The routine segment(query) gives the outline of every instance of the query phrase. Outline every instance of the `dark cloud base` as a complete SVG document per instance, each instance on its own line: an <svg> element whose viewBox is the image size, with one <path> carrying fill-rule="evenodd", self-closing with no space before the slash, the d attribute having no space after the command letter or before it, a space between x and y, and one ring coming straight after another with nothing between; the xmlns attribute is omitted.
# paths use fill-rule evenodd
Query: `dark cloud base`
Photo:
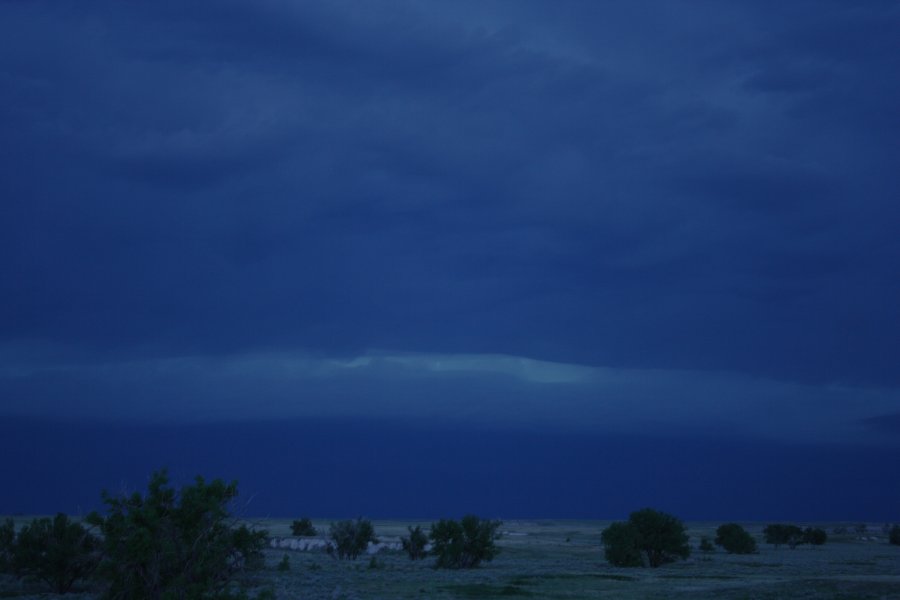
<svg viewBox="0 0 900 600"><path fill-rule="evenodd" d="M848 448L836 445L800 446L752 440L701 438L571 435L450 428L432 423L373 420L304 420L193 425L147 425L15 418L0 421L0 479L6 483L0 502L0 514L85 513L100 506L100 490L143 490L152 470L166 465L174 479L187 482L196 475L238 479L247 517L291 517L305 515L326 518L353 516L429 518L473 512L505 518L620 518L636 508L648 505L665 509L691 520L893 520L900 501L900 483L894 475L900 467L900 448Z"/></svg>

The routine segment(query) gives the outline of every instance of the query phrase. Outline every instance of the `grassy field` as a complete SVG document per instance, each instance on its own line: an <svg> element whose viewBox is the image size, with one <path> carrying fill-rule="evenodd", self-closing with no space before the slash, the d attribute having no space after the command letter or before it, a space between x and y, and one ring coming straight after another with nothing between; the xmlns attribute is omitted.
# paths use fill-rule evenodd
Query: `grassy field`
<svg viewBox="0 0 900 600"><path fill-rule="evenodd" d="M890 545L875 523L863 540L856 534L832 535L834 524L823 524L830 536L828 544L819 547L777 548L761 544L759 554L738 556L717 552L706 558L696 551L690 559L655 569L627 569L610 567L603 558L599 538L605 522L581 521L509 521L504 523L499 558L474 571L433 570L430 560L413 563L399 551L385 551L353 561L336 561L321 551L267 550L267 570L261 575L262 586L271 587L279 599L377 599L412 598L464 599L479 598L687 598L745 599L806 598L813 599L900 598L900 547ZM375 521L376 531L382 541L396 541L411 522ZM718 523L689 523L692 546L697 546L702 535L713 538ZM0 586L0 597L27 597L35 591L5 579ZM270 520L259 523L277 537L289 537L289 521ZM286 553L292 568L285 573L274 568ZM763 524L745 524L760 541ZM328 521L313 522L320 531L327 531ZM91 598L88 593L69 597Z"/></svg>

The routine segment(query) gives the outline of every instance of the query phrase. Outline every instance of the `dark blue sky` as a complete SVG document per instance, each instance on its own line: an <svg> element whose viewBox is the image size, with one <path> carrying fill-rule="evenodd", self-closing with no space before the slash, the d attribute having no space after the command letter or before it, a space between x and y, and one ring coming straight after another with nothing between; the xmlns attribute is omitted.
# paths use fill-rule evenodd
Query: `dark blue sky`
<svg viewBox="0 0 900 600"><path fill-rule="evenodd" d="M354 458L386 444L369 483L385 481L387 490L426 489L418 504L383 498L370 508L339 504L355 486L349 474L325 486L315 510L435 516L454 502L506 515L618 517L634 503L693 507L692 517L726 515L721 506L742 476L754 479L775 468L791 492L735 504L735 516L798 515L818 493L816 482L868 477L855 496L820 499L819 518L890 518L900 504L900 488L876 473L900 469L900 6L894 1L579 2L495 1L220 2L1 2L0 7L0 420L19 486L0 500L0 512L54 510L53 491L41 484L66 465L92 486L143 485L156 456L180 475L243 476L275 512L288 510L299 491L279 483L295 452L316 472L351 473ZM338 455L283 441L274 460L256 444L236 457L202 450L217 426L249 440L284 429L340 438L343 426L363 428ZM404 430L412 430L431 455L429 475L402 454ZM459 433L486 459L477 469L453 459L447 446ZM611 455L624 470L615 502L600 480ZM130 460L101 460L90 440L129 448ZM510 483L529 464L539 464L533 490ZM597 481L586 481L577 453L598 458ZM508 491L481 499L470 481ZM579 502L535 490L578 489ZM679 457L674 472L650 457ZM663 471L684 476L660 490ZM694 479L712 491L685 496ZM43 439L41 453L21 442ZM530 498L527 510L508 495Z"/></svg>

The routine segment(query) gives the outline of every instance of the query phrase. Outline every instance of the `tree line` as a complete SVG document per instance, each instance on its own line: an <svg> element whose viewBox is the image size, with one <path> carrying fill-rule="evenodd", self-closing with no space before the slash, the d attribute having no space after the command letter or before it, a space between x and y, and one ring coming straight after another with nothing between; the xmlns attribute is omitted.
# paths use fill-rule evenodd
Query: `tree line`
<svg viewBox="0 0 900 600"><path fill-rule="evenodd" d="M237 493L237 482L206 481L201 477L177 490L170 486L165 470L152 475L146 494L114 495L102 492L105 514L91 512L81 524L64 515L35 519L17 530L11 518L0 524L0 570L27 580L42 582L59 595L73 590L78 583L95 586L104 600L134 599L235 600L248 597L248 590L259 582L252 575L263 568L268 531L241 522L230 512ZM610 523L600 534L606 560L619 567L655 567L689 557L692 550L684 524L676 517L649 507L631 513L627 521ZM433 568L470 569L496 558L502 522L468 515L459 520L445 519L432 523L428 532L410 525L401 540L402 549L412 561L434 557ZM378 540L372 521L362 518L331 522L326 551L337 559L355 560ZM729 554L757 553L757 540L738 523L726 523L717 528L714 542L703 536L698 547L706 557L718 546ZM780 523L767 525L763 531L764 541L776 547L826 544L828 534L819 528ZM301 518L290 524L293 536L319 535L309 518ZM889 543L900 546L900 525L889 529ZM287 554L277 566L283 570L291 568ZM254 596L263 600L272 592L262 591Z"/></svg>

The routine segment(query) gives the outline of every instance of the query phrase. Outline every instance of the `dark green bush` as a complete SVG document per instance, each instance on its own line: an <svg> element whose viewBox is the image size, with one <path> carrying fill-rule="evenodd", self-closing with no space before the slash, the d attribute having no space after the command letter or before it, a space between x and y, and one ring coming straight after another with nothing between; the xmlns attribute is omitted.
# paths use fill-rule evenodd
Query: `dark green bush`
<svg viewBox="0 0 900 600"><path fill-rule="evenodd" d="M427 555L426 548L428 541L428 537L422 530L418 524L415 528L408 526L409 535L401 538L402 549L406 552L411 560L415 560L424 559Z"/></svg>
<svg viewBox="0 0 900 600"><path fill-rule="evenodd" d="M343 520L331 524L329 535L333 542L333 549L339 559L347 558L354 560L367 549L369 543L378 543L372 523L368 519L359 518L355 521Z"/></svg>
<svg viewBox="0 0 900 600"><path fill-rule="evenodd" d="M900 525L894 525L889 532L889 543L893 545L900 545Z"/></svg>
<svg viewBox="0 0 900 600"><path fill-rule="evenodd" d="M643 561L640 548L640 541L636 528L627 522L614 522L602 531L601 540L604 546L604 554L607 561L614 566L623 567L643 567Z"/></svg>
<svg viewBox="0 0 900 600"><path fill-rule="evenodd" d="M642 566L645 558L648 565L654 568L666 563L674 561L678 558L687 558L690 554L690 547L683 523L675 517L666 513L647 508L631 513L627 523L614 523L604 530L601 536L605 549L605 556L612 565L633 567Z"/></svg>
<svg viewBox="0 0 900 600"><path fill-rule="evenodd" d="M800 527L790 524L768 524L763 531L766 543L773 544L776 548L783 544L787 544L793 549L799 544L803 542L803 531Z"/></svg>
<svg viewBox="0 0 900 600"><path fill-rule="evenodd" d="M715 552L715 547L708 537L703 536L701 539L699 546L700 550L708 560L709 556Z"/></svg>
<svg viewBox="0 0 900 600"><path fill-rule="evenodd" d="M734 554L751 554L757 552L757 545L754 539L741 525L734 523L728 523L720 526L717 530L717 534L715 539L715 543L723 548L727 553Z"/></svg>
<svg viewBox="0 0 900 600"><path fill-rule="evenodd" d="M298 520L294 520L291 525L292 535L298 537L303 537L305 536L309 537L316 536L318 532L317 531L309 518L304 517Z"/></svg>
<svg viewBox="0 0 900 600"><path fill-rule="evenodd" d="M814 545L824 545L827 541L828 536L824 529L820 528L807 527L803 532L802 543Z"/></svg>
<svg viewBox="0 0 900 600"><path fill-rule="evenodd" d="M283 572L290 571L291 568L289 556L285 553L277 566L277 570Z"/></svg>
<svg viewBox="0 0 900 600"><path fill-rule="evenodd" d="M485 520L473 515L466 515L459 521L444 519L432 524L429 536L432 542L432 554L436 556L435 567L455 569L477 567L483 562L491 561L499 551L495 543L499 536L498 530L501 524L499 520Z"/></svg>
<svg viewBox="0 0 900 600"><path fill-rule="evenodd" d="M70 521L65 514L59 513L53 519L45 518L36 519L21 528L12 547L12 569L18 576L47 583L55 593L62 594L68 592L77 581L88 578L96 569L99 559L99 540L79 523Z"/></svg>
<svg viewBox="0 0 900 600"><path fill-rule="evenodd" d="M0 527L0 574L12 571L12 557L15 539L15 528L13 520L8 517Z"/></svg>
<svg viewBox="0 0 900 600"><path fill-rule="evenodd" d="M208 484L199 476L194 484L184 486L178 491L168 486L167 473L162 471L152 474L146 497L136 492L130 496L115 497L103 492L108 516L93 513L88 519L102 531L104 556L97 573L107 585L105 598L135 600L210 600L232 598L245 593L248 572L261 569L264 563L262 551L267 542L267 533L238 524L229 512L229 505L237 495L237 482L227 484L218 478Z"/></svg>

